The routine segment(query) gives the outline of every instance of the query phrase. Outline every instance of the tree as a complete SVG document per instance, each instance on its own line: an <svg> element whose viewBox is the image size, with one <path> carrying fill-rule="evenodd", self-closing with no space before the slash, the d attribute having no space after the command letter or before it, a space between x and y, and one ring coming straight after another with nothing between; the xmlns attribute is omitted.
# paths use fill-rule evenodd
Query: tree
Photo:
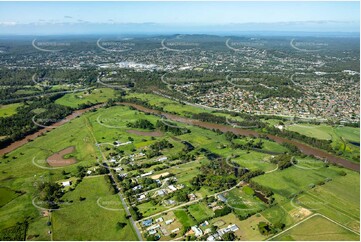
<svg viewBox="0 0 361 242"><path fill-rule="evenodd" d="M45 207L50 208L58 208L59 206L60 198L61 198L63 194L62 189L60 185L56 183L45 182L38 185L39 197L40 200L45 202Z"/></svg>
<svg viewBox="0 0 361 242"><path fill-rule="evenodd" d="M235 234L232 232L227 232L229 233L225 233L222 237L223 240L228 241L234 241L236 238Z"/></svg>
<svg viewBox="0 0 361 242"><path fill-rule="evenodd" d="M117 222L116 226L117 230L119 230L125 227L127 224L122 222Z"/></svg>

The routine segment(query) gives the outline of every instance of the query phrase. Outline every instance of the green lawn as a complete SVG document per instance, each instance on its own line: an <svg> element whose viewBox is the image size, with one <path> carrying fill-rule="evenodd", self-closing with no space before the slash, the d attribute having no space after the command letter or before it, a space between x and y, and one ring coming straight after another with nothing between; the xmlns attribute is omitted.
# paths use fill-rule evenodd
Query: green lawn
<svg viewBox="0 0 361 242"><path fill-rule="evenodd" d="M276 165L269 162L271 155L258 152L254 151L245 151L241 150L234 154L240 155L239 156L235 158L231 158L228 160L229 164L233 164L230 162L235 162L241 166L241 167L245 167L251 170L260 170L265 171L265 172L274 170L277 166Z"/></svg>
<svg viewBox="0 0 361 242"><path fill-rule="evenodd" d="M7 117L11 116L16 113L16 109L24 104L20 103L12 103L14 104L0 105L0 117Z"/></svg>
<svg viewBox="0 0 361 242"><path fill-rule="evenodd" d="M284 198L288 198L292 195L297 193L301 191L309 190L311 185L320 182L324 181L328 178L333 179L340 176L339 172L342 169L333 166L327 167L329 168L323 167L319 168L314 164L315 169L304 169L305 163L304 161L302 168L300 163L299 166L293 166L283 170L277 170L277 171L253 178L252 180L264 186L272 189L276 195ZM318 162L317 159L313 161Z"/></svg>
<svg viewBox="0 0 361 242"><path fill-rule="evenodd" d="M176 209L178 210L174 210L174 213L176 217L180 222L183 226L183 228L189 227L197 224L197 222L192 219L194 218L192 218L187 214L185 210L181 209Z"/></svg>
<svg viewBox="0 0 361 242"><path fill-rule="evenodd" d="M320 125L302 124L297 124L288 126L287 127L288 130L300 133L310 137L313 137L319 139L331 140L332 138L332 127L328 125Z"/></svg>
<svg viewBox="0 0 361 242"><path fill-rule="evenodd" d="M32 223L38 223L38 220L42 218L38 210L32 204L32 200L36 195L35 184L41 181L57 181L63 179L62 170L74 175L78 165L91 166L95 164L97 155L92 137L87 128L85 122L85 115L51 131L31 142L11 152L5 157L0 157L0 177L1 185L15 191L19 190L26 193L13 199L13 200L0 208L0 229L13 226L18 222L22 222L28 218L33 218L30 222L29 228L37 228L33 231L29 230L29 234L36 235L40 230L46 234L40 234L40 238L48 240L46 227L46 223L41 223L43 229L33 226ZM50 170L45 160L52 153L63 149L70 146L75 146L76 150L74 154L78 162L75 164L63 168Z"/></svg>
<svg viewBox="0 0 361 242"><path fill-rule="evenodd" d="M150 202L145 202L147 203L143 203L137 206L140 212L142 213L143 217L147 217L151 215L155 214L159 212L164 211L170 208L164 205L155 205Z"/></svg>
<svg viewBox="0 0 361 242"><path fill-rule="evenodd" d="M214 213L211 209L209 209L205 203L199 202L200 203L193 204L188 207L188 210L190 213L196 220L199 223L210 217L211 217L215 214Z"/></svg>
<svg viewBox="0 0 361 242"><path fill-rule="evenodd" d="M282 223L286 225L287 226L294 224L295 220L290 216L289 211L289 210L285 208L282 204L278 204L278 205L273 206L261 212L261 213L270 223L274 224L278 223Z"/></svg>
<svg viewBox="0 0 361 242"><path fill-rule="evenodd" d="M333 181L329 182L322 186L319 186L303 194L301 194L297 200L299 204L310 209L315 212L321 213L358 232L360 228L360 219L359 215L360 209L360 178L358 173L349 171L346 176L335 177Z"/></svg>

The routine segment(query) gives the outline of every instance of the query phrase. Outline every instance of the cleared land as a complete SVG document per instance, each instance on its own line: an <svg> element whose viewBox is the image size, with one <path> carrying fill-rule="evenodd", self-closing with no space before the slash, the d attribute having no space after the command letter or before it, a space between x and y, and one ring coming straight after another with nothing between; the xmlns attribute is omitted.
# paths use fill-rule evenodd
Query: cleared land
<svg viewBox="0 0 361 242"><path fill-rule="evenodd" d="M200 173L199 167L210 162L203 154L197 154L196 160L181 164L175 165L179 160L170 158L185 148L181 141L187 141L195 147L195 154L201 147L225 158L232 155L240 155L234 161L252 170L271 171L277 166L268 162L272 155L250 150L232 149L225 135L197 127L176 123L180 127L185 127L192 132L176 136L169 132L164 132L162 137L150 137L128 132L128 123L144 118L155 125L159 117L150 115L122 106L116 106L108 108L100 108L94 112L89 112L55 129L15 150L0 160L0 179L2 186L13 191L21 190L27 193L3 202L4 206L0 208L0 228L7 228L32 216L27 235L34 239L50 240L47 223L49 217L43 217L38 209L31 204L35 191L34 182L39 182L42 177L57 182L74 179L77 172L77 166L96 167L100 158L99 148L107 156L114 152L126 156L143 151L156 142L165 139L172 144L173 148L162 149L162 155L151 158L136 159L134 163L141 164L155 160L162 156L169 157L164 163L144 168L144 172L154 171L151 176L173 173L177 179L177 183L190 187L193 177ZM300 220L295 214L300 210L290 202L291 196L302 191L297 197L298 204L311 210L318 204L314 197L330 202L329 207L320 209L323 214L355 230L359 225L357 216L351 215L359 212L359 200L356 193L348 187L359 188L355 184L359 183L359 174L345 169L333 166L325 167L323 163L310 157L302 158L297 156L297 166L271 172L252 179L262 185L270 188L274 191L277 205L268 208L248 191L238 188L226 195L239 207L258 211L263 215L253 215L242 222L236 215L245 215L236 211L226 216L213 219L212 222L223 221L221 228L225 227L230 223L236 223L240 229L236 235L245 240L261 240L266 238L258 232L257 224L261 221L284 222L288 228ZM60 210L54 211L51 218L53 235L55 240L82 239L132 240L136 238L122 211L118 195L113 195L110 187L104 177L84 178L80 184L64 195L64 200L69 202L69 206L62 206ZM181 236L185 229L213 215L213 211L202 201L184 208L177 209L163 216L176 219L172 228L181 227L177 237ZM76 148L70 155L76 159L77 163L55 170L45 162L46 158L57 152L73 146ZM137 206L144 217L166 210L173 207L158 203L145 202ZM215 193L215 189L205 185L199 190L194 192L198 199ZM276 149L280 152L287 151L283 146L270 141L264 141L264 151ZM128 224L119 231L116 226L117 221ZM249 141L250 137L234 140L240 143ZM136 170L127 171L131 175L137 176L140 172ZM308 206L307 199L311 199L313 206ZM133 129L142 132L150 132L145 129ZM116 142L128 144L116 147ZM74 221L83 221L83 223L74 225ZM317 186L313 189L309 188L311 184ZM346 176L342 176L342 171L347 172ZM29 157L34 157L35 165ZM61 173L69 173L68 178ZM348 209L335 210L335 207ZM80 197L87 198L80 202ZM186 208L192 216L187 215ZM122 168L128 168L123 163ZM324 185L317 184L325 181ZM163 167L165 163L170 167ZM162 239L169 238L162 235ZM99 206L98 201L103 207Z"/></svg>
<svg viewBox="0 0 361 242"><path fill-rule="evenodd" d="M73 157L66 158L65 156L66 156L74 152L75 150L74 146L70 146L72 147L68 147L60 151L53 154L47 158L47 161L50 166L57 167L61 166L59 167L70 165L76 163L76 159Z"/></svg>
<svg viewBox="0 0 361 242"><path fill-rule="evenodd" d="M121 203L118 195L112 193L112 188L107 177L103 176L99 177L89 178L84 179L75 190L64 195L64 201L72 201L71 204L53 212L52 219L52 227L54 231L53 236L54 240L138 240L129 222L125 217L125 213L122 209ZM119 229L116 227L118 221L126 224L124 228ZM86 199L83 201L79 200L80 196ZM101 201L97 203L100 197ZM118 210L110 210L112 209L120 209ZM101 208L98 204L102 205Z"/></svg>
<svg viewBox="0 0 361 242"><path fill-rule="evenodd" d="M322 241L337 241L344 240L342 241L355 240L359 240L360 236L332 222L321 216L316 215L306 221L301 223L293 228L280 235L275 237L273 240L288 240L286 241L293 240L299 241L306 240L314 240L316 239Z"/></svg>
<svg viewBox="0 0 361 242"><path fill-rule="evenodd" d="M307 136L316 138L320 139L331 140L332 142L332 147L342 155L356 162L359 162L360 142L360 128L356 128L343 126L339 126L335 127L327 125L296 124L287 126L288 130L294 131Z"/></svg>
<svg viewBox="0 0 361 242"><path fill-rule="evenodd" d="M106 102L109 98L113 98L114 96L114 90L110 88L100 88L98 89L90 90L82 92L76 93L72 93L66 94L62 97L56 100L55 103L66 106L70 107L75 108L79 107L79 105L84 104L88 104L88 103L92 104Z"/></svg>

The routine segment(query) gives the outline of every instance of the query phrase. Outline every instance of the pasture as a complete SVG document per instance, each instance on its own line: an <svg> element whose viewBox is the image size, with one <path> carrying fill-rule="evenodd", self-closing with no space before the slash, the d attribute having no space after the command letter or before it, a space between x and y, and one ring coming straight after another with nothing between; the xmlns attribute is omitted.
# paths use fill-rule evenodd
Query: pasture
<svg viewBox="0 0 361 242"><path fill-rule="evenodd" d="M14 104L0 105L0 117L8 117L13 115L17 112L16 109L24 104L20 103L12 103Z"/></svg>
<svg viewBox="0 0 361 242"><path fill-rule="evenodd" d="M112 194L113 190L106 176L93 177L85 178L74 191L69 192L62 198L70 204L64 206L52 213L52 227L54 240L138 240L129 221L125 217L125 213L118 195ZM116 227L118 221L126 224L124 228L119 229ZM81 197L86 199L82 201L78 200Z"/></svg>
<svg viewBox="0 0 361 242"><path fill-rule="evenodd" d="M106 102L109 98L113 98L115 94L114 90L110 88L98 88L76 93L70 93L66 94L62 97L56 100L55 103L65 106L71 107L73 108L77 108L82 104L86 104L90 103L92 104Z"/></svg>
<svg viewBox="0 0 361 242"><path fill-rule="evenodd" d="M315 215L309 219L299 224L293 228L273 238L272 240L281 241L285 241L294 240L298 241L307 240L314 240L316 239L320 241L339 241L343 240L348 241L359 241L360 236L356 234L321 216Z"/></svg>

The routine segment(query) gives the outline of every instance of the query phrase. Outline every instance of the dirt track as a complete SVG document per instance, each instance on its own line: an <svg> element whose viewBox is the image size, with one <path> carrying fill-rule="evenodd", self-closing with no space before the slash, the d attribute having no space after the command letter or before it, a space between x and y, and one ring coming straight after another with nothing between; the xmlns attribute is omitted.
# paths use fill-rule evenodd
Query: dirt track
<svg viewBox="0 0 361 242"><path fill-rule="evenodd" d="M77 161L74 157L66 159L64 157L65 155L73 153L75 151L75 147L74 146L70 146L60 151L55 153L47 158L46 160L49 165L53 167L59 167L70 165L76 163Z"/></svg>

